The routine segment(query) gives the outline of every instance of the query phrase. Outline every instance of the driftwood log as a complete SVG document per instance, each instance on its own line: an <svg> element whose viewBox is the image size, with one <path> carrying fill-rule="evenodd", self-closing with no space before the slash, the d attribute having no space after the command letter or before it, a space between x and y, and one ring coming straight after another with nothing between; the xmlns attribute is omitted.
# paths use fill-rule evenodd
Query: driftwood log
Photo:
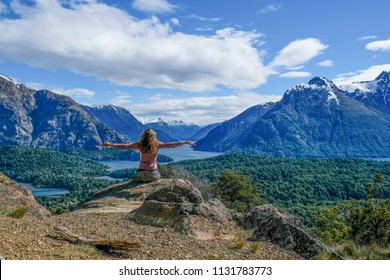
<svg viewBox="0 0 390 280"><path fill-rule="evenodd" d="M54 228L57 234L62 238L72 243L80 244L84 244L94 246L100 250L109 251L115 250L118 251L129 251L138 249L142 246L137 242L130 242L119 240L98 240L88 239L84 237L75 234L70 231L66 228L62 226L55 226Z"/></svg>

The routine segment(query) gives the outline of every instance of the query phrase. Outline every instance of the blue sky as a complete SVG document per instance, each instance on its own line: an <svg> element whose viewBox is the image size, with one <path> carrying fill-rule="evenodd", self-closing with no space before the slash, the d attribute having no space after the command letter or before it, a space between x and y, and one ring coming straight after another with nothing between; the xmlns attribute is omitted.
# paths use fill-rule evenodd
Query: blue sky
<svg viewBox="0 0 390 280"><path fill-rule="evenodd" d="M280 99L285 91L296 84L304 82L315 76L327 77L339 84L347 84L355 81L372 80L383 70L390 70L390 20L388 14L390 2L386 0L356 1L330 0L326 1L308 0L282 1L260 0L125 0L121 1L101 0L0 0L0 73L35 89L48 89L71 97L81 103L91 105L112 104L124 107L140 118L154 119L161 117L166 120L181 120L202 125L222 121L233 117L249 107L257 104Z"/></svg>

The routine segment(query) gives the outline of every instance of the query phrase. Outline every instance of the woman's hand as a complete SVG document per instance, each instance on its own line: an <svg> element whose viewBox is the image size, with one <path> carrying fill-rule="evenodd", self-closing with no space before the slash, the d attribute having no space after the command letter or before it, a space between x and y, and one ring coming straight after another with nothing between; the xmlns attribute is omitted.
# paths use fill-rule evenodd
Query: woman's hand
<svg viewBox="0 0 390 280"><path fill-rule="evenodd" d="M187 142L183 142L183 144L187 144L191 146L195 146L196 144L189 141L185 141Z"/></svg>
<svg viewBox="0 0 390 280"><path fill-rule="evenodd" d="M105 142L103 143L98 146L105 147L112 146L112 143L108 142Z"/></svg>

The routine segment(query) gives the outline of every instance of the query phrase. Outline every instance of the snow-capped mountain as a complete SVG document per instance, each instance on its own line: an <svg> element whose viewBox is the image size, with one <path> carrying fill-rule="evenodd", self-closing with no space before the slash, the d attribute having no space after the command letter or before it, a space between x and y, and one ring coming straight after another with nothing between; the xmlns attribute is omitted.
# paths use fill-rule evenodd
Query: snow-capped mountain
<svg viewBox="0 0 390 280"><path fill-rule="evenodd" d="M360 157L390 157L390 116L355 99L348 96L332 82L325 78L315 77L305 84L299 84L286 91L282 99L274 105L243 131L236 134L237 130L230 131L228 135L215 133L211 137L212 131L203 139L198 142L197 149L213 151L220 151L237 150L277 156L296 157L333 157L337 156ZM225 140L231 135L235 135L234 141Z"/></svg>
<svg viewBox="0 0 390 280"><path fill-rule="evenodd" d="M373 108L380 110L386 114L390 114L390 72L383 71L375 80L355 83L348 85L341 85L340 88L346 91L346 95L360 101Z"/></svg>
<svg viewBox="0 0 390 280"><path fill-rule="evenodd" d="M177 139L188 140L192 140L190 139L200 128L199 126L193 123L189 124L187 124L182 121L165 121L161 118L158 119L158 120L154 122L150 122L145 124L146 127L149 127L155 130L163 131L168 134Z"/></svg>

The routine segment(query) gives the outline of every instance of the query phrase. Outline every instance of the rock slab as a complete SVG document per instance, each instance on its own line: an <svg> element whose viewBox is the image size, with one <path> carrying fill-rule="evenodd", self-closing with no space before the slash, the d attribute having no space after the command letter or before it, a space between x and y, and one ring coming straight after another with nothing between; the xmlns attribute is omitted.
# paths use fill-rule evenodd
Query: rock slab
<svg viewBox="0 0 390 280"><path fill-rule="evenodd" d="M252 225L256 228L252 236L252 240L268 241L278 245L283 248L294 251L306 259L314 259L318 254L325 253L330 255L335 259L342 259L342 257L327 246L322 242L311 235L306 231L300 227L298 218L297 220L293 215L287 214L271 205L262 205L254 208L248 213L244 222L248 226Z"/></svg>

